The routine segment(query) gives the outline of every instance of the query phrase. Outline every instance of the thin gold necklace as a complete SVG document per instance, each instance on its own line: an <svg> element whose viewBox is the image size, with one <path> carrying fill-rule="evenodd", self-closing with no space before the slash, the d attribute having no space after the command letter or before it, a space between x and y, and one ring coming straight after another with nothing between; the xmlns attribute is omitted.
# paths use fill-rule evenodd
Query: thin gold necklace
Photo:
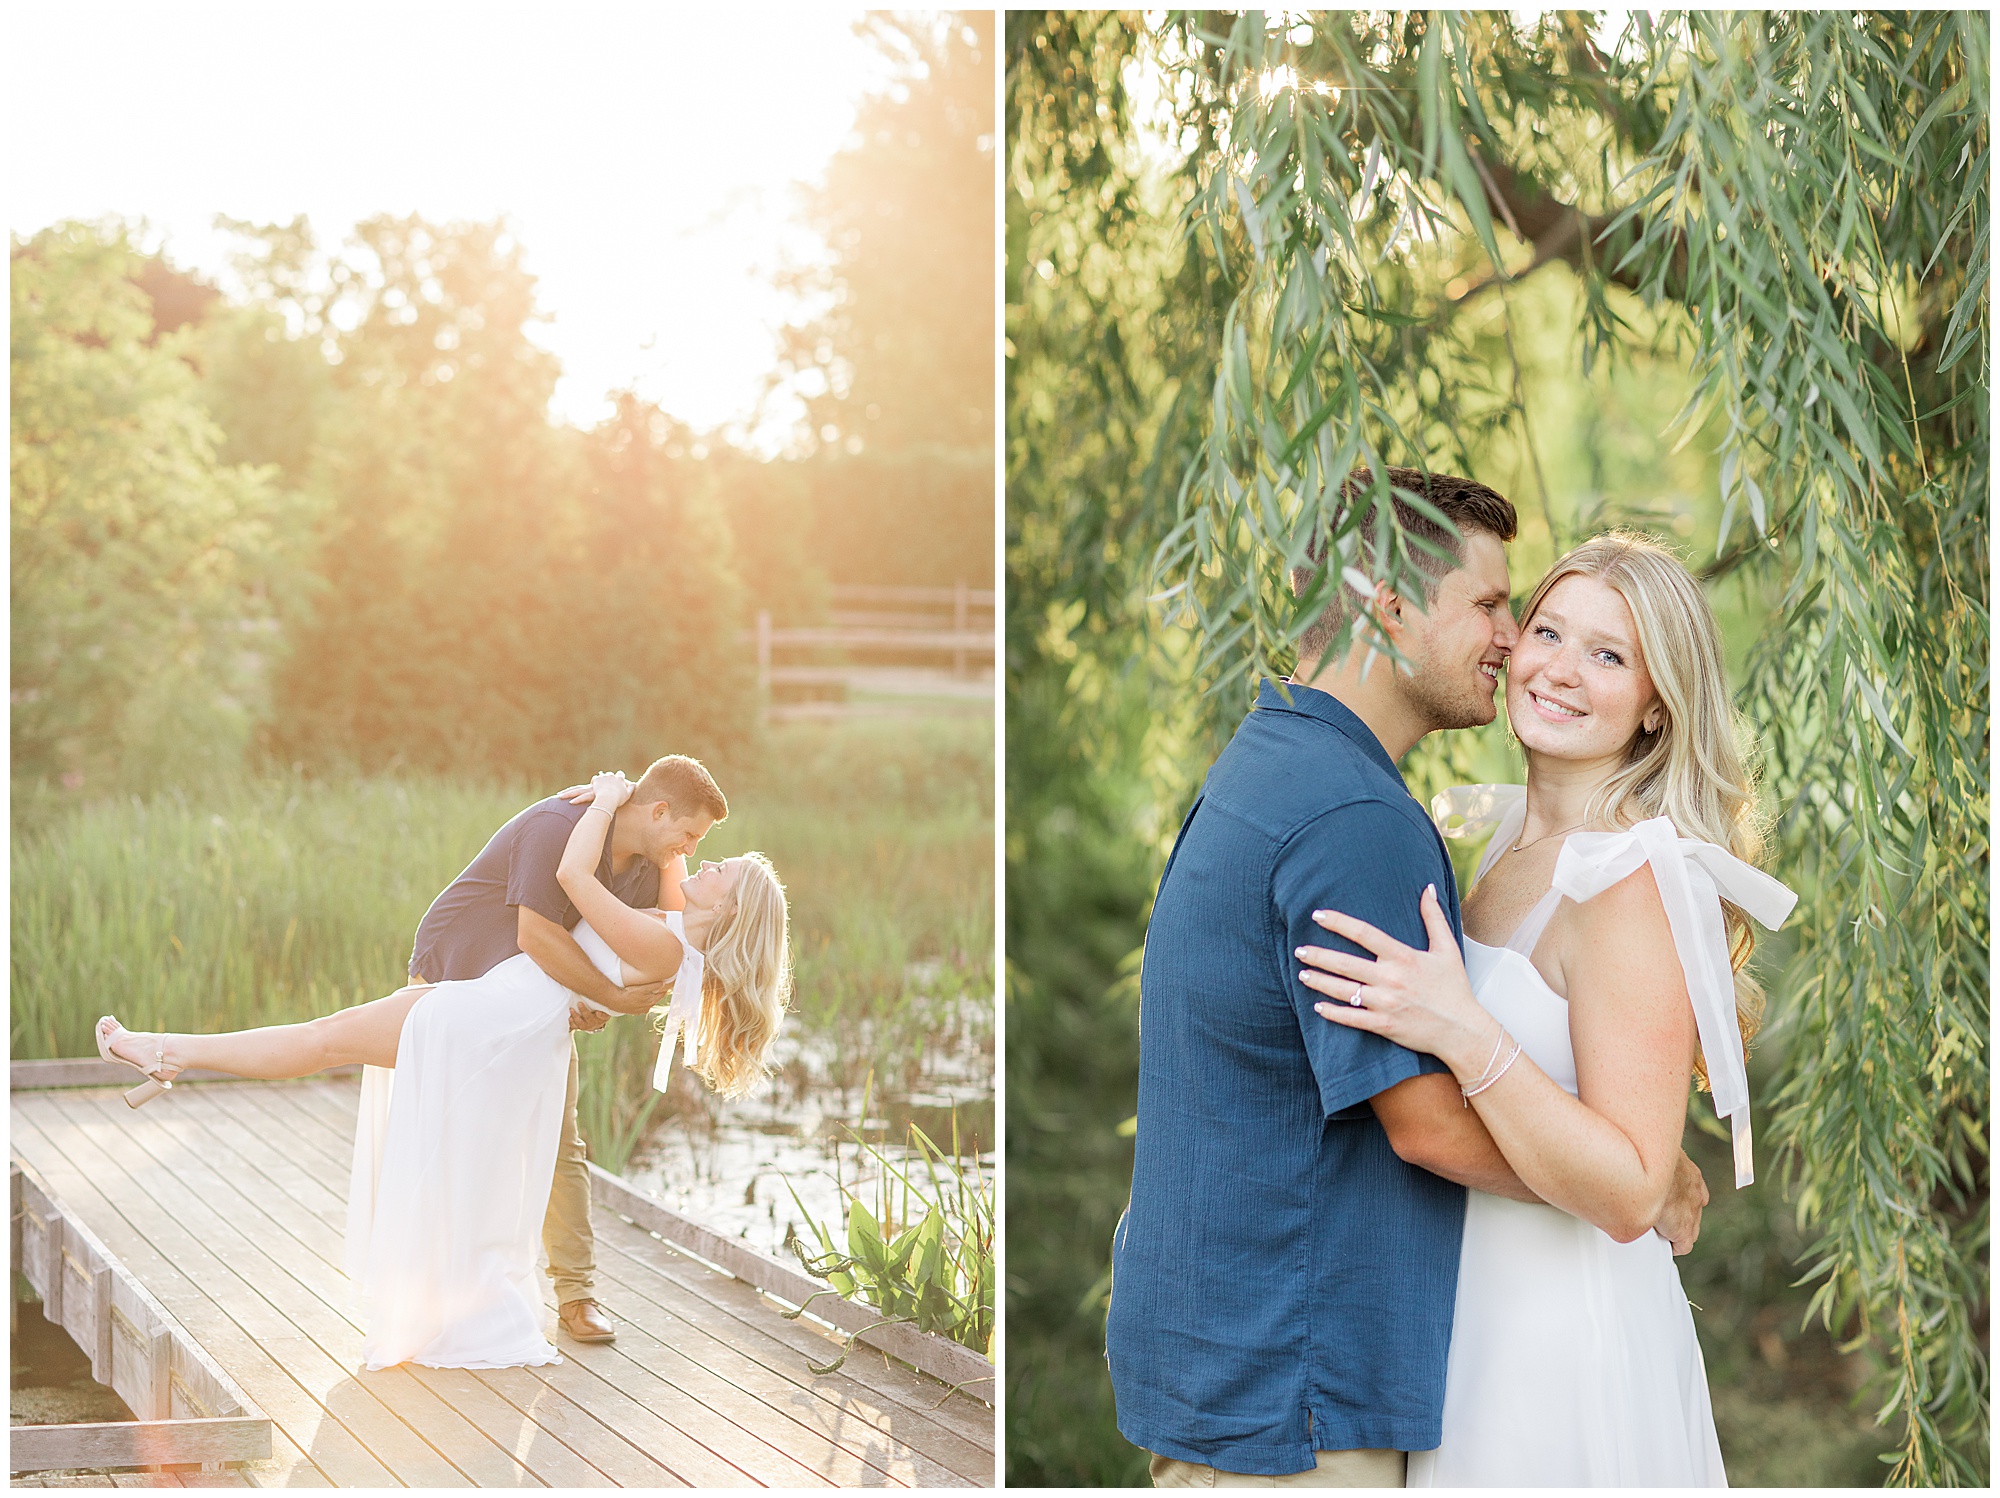
<svg viewBox="0 0 2000 1498"><path fill-rule="evenodd" d="M1576 824L1541 836L1526 843L1517 843L1511 847L1509 851L1517 853L1525 850L1551 838L1581 829L1585 824Z"/></svg>

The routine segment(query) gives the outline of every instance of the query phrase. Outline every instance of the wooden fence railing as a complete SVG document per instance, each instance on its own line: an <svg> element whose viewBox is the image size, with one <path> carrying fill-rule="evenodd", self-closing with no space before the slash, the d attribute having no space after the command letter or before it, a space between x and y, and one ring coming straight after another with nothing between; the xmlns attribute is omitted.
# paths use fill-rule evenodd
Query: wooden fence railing
<svg viewBox="0 0 2000 1498"><path fill-rule="evenodd" d="M758 612L754 634L760 696L772 718L836 705L782 703L775 700L777 689L838 687L845 691L880 680L885 659L942 672L947 658L951 677L967 681L975 664L990 668L995 658L995 591L970 588L961 583L953 587L838 586L832 589L831 623L823 626L778 628L767 611ZM815 658L805 662L779 659L802 654ZM922 692L922 678L903 683ZM847 659L829 663L830 653Z"/></svg>

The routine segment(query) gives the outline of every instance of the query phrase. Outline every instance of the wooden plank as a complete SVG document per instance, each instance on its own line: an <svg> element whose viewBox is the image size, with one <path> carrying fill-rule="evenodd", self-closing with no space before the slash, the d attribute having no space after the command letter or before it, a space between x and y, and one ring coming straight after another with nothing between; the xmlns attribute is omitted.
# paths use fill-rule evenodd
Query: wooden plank
<svg viewBox="0 0 2000 1498"><path fill-rule="evenodd" d="M825 627L812 628L772 629L769 643L776 648L801 647L847 649L883 649L921 653L944 653L993 654L996 643L996 632L975 630L916 630Z"/></svg>
<svg viewBox="0 0 2000 1498"><path fill-rule="evenodd" d="M70 1336L75 1345L91 1359L94 1370L100 1363L96 1271L106 1259L89 1235L65 1212L56 1255L57 1272L61 1280L59 1316L58 1323Z"/></svg>
<svg viewBox="0 0 2000 1498"><path fill-rule="evenodd" d="M127 1091L142 1080L139 1073L130 1067L93 1056L85 1058L67 1058L32 1060L14 1060L10 1062L10 1086L13 1092L62 1088L115 1086ZM191 1067L177 1075L176 1088L181 1082L240 1081L233 1074ZM359 1075L359 1065L345 1065L326 1069L325 1076Z"/></svg>
<svg viewBox="0 0 2000 1498"><path fill-rule="evenodd" d="M256 1112L297 1155L301 1168L338 1196L341 1202L341 1221L344 1226L346 1189L350 1179L359 1089L347 1083L312 1084L245 1088L243 1104Z"/></svg>
<svg viewBox="0 0 2000 1498"><path fill-rule="evenodd" d="M28 1190L21 1209L22 1248L14 1263L42 1300L44 1317L53 1324L60 1324L60 1299L62 1288L60 1269L62 1226L60 1213L39 1193Z"/></svg>
<svg viewBox="0 0 2000 1498"><path fill-rule="evenodd" d="M955 1467L987 1465L988 1456L911 1412L883 1404L842 1374L811 1375L800 1358L792 1370L774 1368L740 1344L754 1340L755 1332L695 1297L677 1296L629 1250L634 1229L599 1234L599 1273L626 1292L619 1302L628 1320L650 1333L654 1341L674 1350L882 1470L895 1472L899 1481L921 1486L963 1485L970 1479ZM721 1283L757 1305L755 1292L738 1282ZM941 1462L929 1453L933 1447L945 1447L959 1462Z"/></svg>
<svg viewBox="0 0 2000 1498"><path fill-rule="evenodd" d="M169 1465L184 1463L258 1461L269 1457L271 1449L269 1422L260 1417L237 1416L208 1419L121 1422L11 1427L9 1443L9 1470L20 1472L70 1468L102 1468Z"/></svg>
<svg viewBox="0 0 2000 1498"><path fill-rule="evenodd" d="M683 1364L679 1370L686 1378L661 1378L668 1391L663 1406L671 1411L692 1406L717 1412L717 1401L730 1403L739 1427L757 1426L751 1433L768 1444L776 1439L796 1465L757 1472L765 1480L792 1485L811 1480L816 1469L830 1460L839 1465L839 1457L830 1458L823 1436L801 1441L802 1430L784 1440L774 1436L765 1423L750 1414L751 1405L729 1401L730 1386L692 1364ZM617 1353L657 1371L660 1353L676 1356L672 1350L652 1343L628 1314L624 1301L606 1299L609 1306L623 1321ZM286 1136L296 1140L306 1131L318 1135L308 1147L320 1150L333 1140L334 1119L345 1118L344 1107L322 1090L317 1098L307 1098L300 1092L290 1093L286 1100L316 1115L317 1131L302 1119L303 1131ZM738 1467L769 1467L769 1459L758 1456L756 1448L728 1442L716 1425L706 1424L699 1427L701 1439ZM565 1356L585 1367L595 1367L607 1355L600 1350L564 1343ZM621 1390L629 1388L631 1373L607 1376L610 1383ZM560 1378L549 1369L523 1370L537 1377ZM853 1480L864 1483L871 1480L866 1468L856 1469ZM832 1356L832 1345L822 1346L819 1356ZM688 1267L696 1273L710 1273L691 1263ZM764 1406L753 1405L762 1414Z"/></svg>
<svg viewBox="0 0 2000 1498"><path fill-rule="evenodd" d="M229 1368L297 1449L311 1451L314 1464L341 1486L396 1486L399 1480L385 1460L399 1456L395 1439L382 1442L382 1457L348 1427L326 1401L330 1390L353 1379L272 1309L258 1292L205 1250L170 1212L164 1212L85 1131L74 1126L57 1111L53 1094L14 1100L15 1142L22 1149L24 1133L40 1135L46 1155L63 1164L69 1183L57 1185L84 1211L96 1211L84 1198L101 1189L118 1197L119 1207L102 1197L106 1219L123 1218L119 1233L123 1255L202 1345ZM456 1473L438 1473L439 1482L461 1485ZM44 1122L55 1134L59 1147L42 1128Z"/></svg>
<svg viewBox="0 0 2000 1498"><path fill-rule="evenodd" d="M110 1266L105 1265L93 1269L93 1343L90 1349L92 1379L109 1387L112 1379L113 1319L113 1291L114 1273Z"/></svg>
<svg viewBox="0 0 2000 1498"><path fill-rule="evenodd" d="M857 1350L834 1383L850 1375L890 1403L939 1425L988 1454L994 1449L993 1416L986 1406L959 1393L940 1405L947 1390L935 1381L883 1359L881 1353ZM673 1263L691 1285L710 1284L744 1294L726 1297L732 1307L725 1316L740 1317L738 1339L754 1327L753 1342L767 1347L766 1360L783 1362L786 1374L803 1373L803 1356L825 1362L838 1347L812 1325L779 1319L777 1308L737 1281L723 1278L654 1238L635 1238ZM335 1131L347 1129L353 1094L345 1083L275 1088L270 1091L298 1110L283 1117L312 1131L320 1141L345 1147L345 1139ZM284 1137L298 1139L295 1131Z"/></svg>
<svg viewBox="0 0 2000 1498"><path fill-rule="evenodd" d="M149 1419L166 1420L173 1417L172 1340L164 1328L155 1328L148 1336L145 1362L148 1397L144 1405Z"/></svg>
<svg viewBox="0 0 2000 1498"><path fill-rule="evenodd" d="M552 1487L669 1486L677 1482L672 1473L643 1453L620 1441L621 1451L610 1451L588 1439L598 1425L589 1413L543 1385L533 1384L536 1393L519 1406L485 1381L490 1370L411 1368L409 1372L432 1392L474 1421L540 1480ZM591 1459L580 1453L595 1443Z"/></svg>
<svg viewBox="0 0 2000 1498"><path fill-rule="evenodd" d="M680 1251L626 1224L627 1236L602 1236L613 1252L630 1259L644 1273L633 1283L648 1288L659 1278L687 1296L667 1302L668 1308L773 1375L845 1410L864 1407L878 1411L886 1422L903 1422L919 1445L941 1446L931 1427L971 1448L966 1465L990 1467L994 1445L993 1411L962 1394L949 1394L935 1381L870 1349L859 1350L833 1375L812 1375L806 1362L826 1363L839 1348L831 1335L805 1321L781 1319L772 1303L743 1282L722 1278L684 1258ZM623 1272L616 1258L607 1261L607 1277L621 1277Z"/></svg>
<svg viewBox="0 0 2000 1498"><path fill-rule="evenodd" d="M936 1409L946 1392L945 1387L922 1376L879 1363L879 1355L856 1351L847 1368L871 1384L882 1384L893 1405L898 1401L990 1453L993 1449L992 1416L985 1406L961 1394L952 1397L943 1409ZM788 1369L803 1370L803 1355L824 1362L838 1350L836 1345L808 1326L779 1319L776 1308L750 1295L746 1316L758 1328L759 1340L770 1336L804 1350L798 1354L783 1354ZM345 1083L282 1090L286 1102L317 1118L319 1140L333 1141L335 1127L345 1128L351 1096ZM715 1277L695 1260L682 1259L677 1251L648 1238L641 1240L669 1254L684 1272L709 1280Z"/></svg>
<svg viewBox="0 0 2000 1498"><path fill-rule="evenodd" d="M577 1366L666 1415L732 1464L762 1483L780 1487L855 1485L881 1481L883 1475L838 1451L824 1438L783 1417L783 1412L752 1398L710 1371L697 1351L664 1343L649 1323L644 1302L616 1295L616 1284L606 1284L621 1325L615 1344L569 1346L565 1352ZM692 1425L680 1411L700 1410L705 1418Z"/></svg>
<svg viewBox="0 0 2000 1498"><path fill-rule="evenodd" d="M44 1217L63 1216L60 1280L65 1284L64 1325L92 1358L93 1378L113 1389L129 1406L159 1421L177 1417L260 1416L254 1405L98 1237L61 1208L49 1187L32 1167L14 1163L23 1203L32 1201Z"/></svg>
<svg viewBox="0 0 2000 1498"><path fill-rule="evenodd" d="M288 1231L300 1251L331 1267L342 1259L345 1205L332 1196L332 1187L301 1166L300 1159L315 1160L318 1152L311 1145L288 1156L270 1145L268 1137L234 1124L225 1101L211 1097L208 1107L185 1116L185 1127L196 1132L202 1156L255 1197L255 1206ZM554 1432L537 1428L531 1414L515 1408L462 1370L435 1370L407 1364L399 1372L417 1380L439 1401L456 1411L540 1481L559 1486L608 1485L612 1479L567 1448ZM655 1486L672 1475L643 1454L628 1449L619 1457L620 1483ZM293 1194L316 1196L331 1209L325 1216L306 1209ZM289 1177L286 1190L264 1190L268 1172ZM295 1127L278 1136L298 1144L302 1133ZM326 1271L345 1286L344 1271L331 1268ZM264 1098L283 1089L256 1089ZM307 1120L305 1129L317 1132L317 1123ZM247 1099L240 1095L226 1101L239 1104ZM327 1170L331 1160L317 1160Z"/></svg>
<svg viewBox="0 0 2000 1498"><path fill-rule="evenodd" d="M784 1412L804 1428L918 1485L977 1484L992 1467L991 1455L917 1412L880 1397L839 1370L826 1376L809 1373L804 1358L781 1345L760 1338L711 1303L658 1291L656 1275L641 1264L623 1265L614 1249L604 1255L605 1276L624 1293L622 1302L634 1323L652 1333L654 1340L699 1363L761 1403ZM748 1302L759 1319L769 1318L772 1308L741 1283L729 1283L728 1292ZM834 1350L822 1336L815 1356L823 1358ZM624 1283L636 1265L635 1279Z"/></svg>
<svg viewBox="0 0 2000 1498"><path fill-rule="evenodd" d="M201 1344L245 1374L245 1384L254 1389L258 1406L275 1415L274 1404L287 1407L301 1392L256 1343L231 1322L143 1237L136 1234L114 1206L96 1192L95 1160L87 1155L85 1168L79 1168L41 1131L17 1098L14 1113L15 1147L36 1150L40 1163L89 1214L107 1222L120 1240L121 1256L137 1276L162 1289L162 1304L171 1301L175 1318ZM274 1465L280 1479L292 1485L327 1485L325 1473L319 1473L284 1432L281 1416L274 1420ZM387 1479L387 1472L370 1461L371 1472ZM146 1357L150 1366L153 1343L146 1338ZM73 1137L69 1142L89 1151L88 1143ZM313 1424L324 1413L313 1406Z"/></svg>
<svg viewBox="0 0 2000 1498"><path fill-rule="evenodd" d="M741 1432L740 1421L730 1427L705 1418L691 1423L674 1412L698 1409L713 1413L702 1401L681 1390L669 1390L667 1399L647 1402L667 1412L659 1426L646 1426L644 1433L650 1443L665 1443L657 1454L681 1476L693 1481L741 1481L745 1473L778 1485L795 1486L818 1482L810 1466L793 1463L766 1449L757 1436ZM331 1098L311 1100L296 1096L288 1100L316 1112L323 1130L308 1148L316 1152L330 1143L334 1117L344 1117L344 1110L336 1114ZM567 1358L590 1367L594 1351L564 1342L563 1349ZM630 1392L628 1374L608 1379L620 1398ZM566 1376L534 1368L526 1373L566 1383ZM735 1476L708 1465L713 1455L725 1459ZM579 1447L593 1461L601 1459L597 1447ZM628 1329L621 1340L629 1346L636 1334ZM302 1121L301 1133L318 1131ZM330 1169L331 1157L321 1157ZM706 1448L710 1455L703 1455L697 1448Z"/></svg>
<svg viewBox="0 0 2000 1498"><path fill-rule="evenodd" d="M176 1102L176 1110L190 1127L199 1131L203 1149L213 1151L215 1159L247 1184L273 1214L285 1214L288 1221L316 1224L324 1235L309 1241L302 1225L294 1233L311 1244L326 1263L344 1273L346 1210L343 1180L340 1194L318 1174L303 1167L290 1137L269 1127L260 1127L265 1116L246 1106L249 1098L219 1097L212 1091Z"/></svg>
<svg viewBox="0 0 2000 1498"><path fill-rule="evenodd" d="M886 585L843 584L830 586L828 593L834 602L904 602L922 604L951 604L960 596L961 590L954 587ZM974 605L990 608L996 604L995 590L965 589L962 595Z"/></svg>
<svg viewBox="0 0 2000 1498"><path fill-rule="evenodd" d="M951 612L935 613L890 609L843 609L832 610L826 622L834 628L898 628L924 630L946 630L961 626Z"/></svg>
<svg viewBox="0 0 2000 1498"><path fill-rule="evenodd" d="M518 1406L536 1399L535 1384L553 1391L590 1419L576 1424L568 1432L572 1450L601 1469L616 1468L620 1445L645 1456L671 1475L668 1485L707 1487L753 1485L753 1479L682 1426L687 1422L699 1423L700 1411L665 1412L651 1408L623 1388L610 1383L577 1361L578 1344L565 1346L565 1363L538 1367L479 1371L479 1378Z"/></svg>
<svg viewBox="0 0 2000 1498"><path fill-rule="evenodd" d="M754 1450L746 1447L705 1419L683 1430L687 1418L670 1414L651 1425L641 1420L646 1446L671 1472L691 1482L742 1482L742 1464L769 1464ZM336 1118L346 1126L347 1111L324 1093L309 1099L301 1089L274 1090L263 1102L290 1106L294 1128L285 1137L301 1145L297 1158L316 1160L321 1169L346 1171L336 1152L346 1144L334 1134ZM809 1468L795 1467L772 1473L788 1486L812 1479ZM658 1482L661 1469L655 1465L649 1472L626 1474L623 1480L644 1483ZM577 1448L586 1460L596 1462L611 1454L598 1445ZM536 1377L565 1382L566 1377L545 1369L520 1370ZM614 1385L610 1396L617 1402L627 1398L621 1385ZM564 1354L574 1360L579 1349L565 1342ZM673 1400L671 1410L688 1409L687 1399ZM485 1379L495 1370L481 1370Z"/></svg>
<svg viewBox="0 0 2000 1498"><path fill-rule="evenodd" d="M31 1121L23 1117L17 1098L14 1113L13 1141L17 1150L34 1149L37 1163L78 1205L78 1210L109 1224L117 1223L117 1211L97 1195L94 1185L75 1171ZM269 1485L323 1487L333 1484L285 1433L280 1421L273 1419L272 1459L256 1468L260 1481ZM119 1233L120 1258L135 1275L169 1290L179 1274L144 1242ZM246 1382L257 1388L259 1397L251 1407L262 1408L269 1417L273 1391L298 1393L287 1378L275 1387L259 1378L255 1362L271 1365L261 1349L244 1339L239 1355L230 1358L233 1367L246 1371ZM190 1316L187 1303L175 1305L175 1319L205 1348L227 1357L231 1350L226 1339L211 1332L200 1315ZM121 1334L115 1342L114 1360L125 1355L129 1340ZM151 1338L142 1344L150 1368ZM118 1315L122 1292L114 1297L114 1321Z"/></svg>
<svg viewBox="0 0 2000 1498"><path fill-rule="evenodd" d="M318 1107L306 1108L302 1088L258 1088L259 1102L274 1109L269 1115L274 1125L286 1128L282 1136L295 1146L294 1159L345 1180L347 1140L335 1138L333 1118L339 1118L341 1128L351 1128L348 1111L327 1098L318 1099ZM726 1482L741 1479L733 1468L716 1466L701 1440L675 1429L652 1430L652 1440L666 1443L668 1449L661 1455L678 1471L684 1469L701 1479ZM673 1474L647 1457L620 1444L619 1449L608 1452L593 1448L581 1454L591 1462L623 1454L643 1469L620 1473L620 1481L652 1486ZM323 1241L315 1242L310 1219L301 1215L291 1224L299 1235L303 1251L338 1254L338 1244L330 1225L318 1224ZM204 1148L216 1147L212 1136L203 1140ZM433 1370L408 1370L427 1374ZM258 1205L269 1208L267 1199Z"/></svg>
<svg viewBox="0 0 2000 1498"><path fill-rule="evenodd" d="M871 1486L912 1481L907 1464L870 1458L796 1419L784 1405L761 1399L711 1371L715 1349L667 1343L659 1334L663 1325L686 1333L685 1325L666 1319L635 1296L615 1300L621 1320L620 1338L612 1344L571 1349L570 1355L579 1366L659 1410L698 1409L715 1418L702 1424L700 1438L757 1481L776 1487ZM700 1336L684 1336L686 1344L705 1342Z"/></svg>
<svg viewBox="0 0 2000 1498"><path fill-rule="evenodd" d="M723 1236L650 1197L594 1164L590 1165L593 1201L625 1216L643 1228L795 1307L810 1302L809 1313L850 1333L866 1330L860 1340L898 1357L949 1385L963 1386L976 1395L991 1394L995 1369L985 1357L948 1339L904 1325L875 1326L881 1315L873 1308L840 1297L825 1284L739 1240Z"/></svg>
<svg viewBox="0 0 2000 1498"><path fill-rule="evenodd" d="M815 685L847 685L851 668L838 666L824 667L795 666L791 667L773 667L766 675L770 685L792 686Z"/></svg>
<svg viewBox="0 0 2000 1498"><path fill-rule="evenodd" d="M132 1159L133 1177L156 1192L163 1205L178 1201L180 1218L197 1232L204 1249L254 1288L302 1340L307 1340L347 1377L332 1384L324 1405L339 1417L362 1422L357 1431L372 1449L397 1451L391 1467L403 1481L501 1486L540 1485L508 1454L398 1368L372 1372L361 1369L362 1335L345 1306L349 1294L344 1277L295 1247L260 1208L184 1139L187 1131L171 1110L144 1129L126 1129L126 1136L152 1167ZM106 1132L124 1123L107 1111L116 1105L100 1094L74 1094L79 1126L93 1103L98 1111L97 1128Z"/></svg>
<svg viewBox="0 0 2000 1498"><path fill-rule="evenodd" d="M734 1346L754 1345L758 1357L774 1370L809 1381L818 1377L805 1372L805 1358L823 1364L839 1351L840 1341L809 1319L787 1319L777 1313L786 1308L742 1281L719 1276L679 1249L635 1228L631 1238L619 1240L622 1248L652 1273L662 1275L695 1296L699 1305L742 1328L723 1337ZM990 1453L994 1448L994 1416L989 1406L965 1393L951 1393L938 1381L863 1345L852 1353L837 1377L860 1383L876 1400L920 1414Z"/></svg>
<svg viewBox="0 0 2000 1498"><path fill-rule="evenodd" d="M568 1486L694 1482L702 1485L921 1482L949 1486L991 1481L991 1450L949 1428L962 1423L991 1430L991 1411L968 1423L957 1411L917 1411L938 1402L943 1387L858 1348L848 1368L906 1391L907 1408L840 1374L822 1381L804 1373L801 1344L822 1361L835 1345L814 1327L777 1321L774 1308L747 1284L731 1280L614 1217L598 1236L617 1236L677 1270L673 1278L630 1255L605 1281L622 1335L611 1347L563 1347L568 1363L543 1370L387 1370L420 1386L432 1410L451 1412L535 1481ZM203 1087L151 1106L172 1111L134 1121L114 1095L97 1095L71 1142L86 1168L134 1143L141 1151L123 1175L144 1199L164 1207L163 1180L172 1179L177 1195L198 1198L215 1222L192 1222L219 1271L281 1294L298 1341L318 1346L343 1325L359 1347L339 1265L354 1114L351 1082ZM773 1360L795 1365L780 1376L765 1364ZM169 1239L173 1222L147 1225Z"/></svg>

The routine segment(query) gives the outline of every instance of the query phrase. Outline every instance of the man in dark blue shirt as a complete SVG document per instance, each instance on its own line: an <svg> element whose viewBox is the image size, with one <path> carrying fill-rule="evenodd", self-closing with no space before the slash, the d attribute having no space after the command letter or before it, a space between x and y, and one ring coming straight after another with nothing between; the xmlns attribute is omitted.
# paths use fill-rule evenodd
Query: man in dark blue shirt
<svg viewBox="0 0 2000 1498"><path fill-rule="evenodd" d="M644 1013L660 1000L663 984L622 989L597 970L571 934L580 917L555 873L571 832L587 807L556 795L536 803L511 818L432 904L419 925L409 966L413 980L428 983L477 977L522 951L560 985L617 1013ZM662 864L688 856L712 825L727 815L727 802L703 765L678 754L655 761L614 816L596 872L599 880L627 905L644 910L659 905ZM569 1075L563 1136L543 1234L563 1329L580 1341L611 1341L615 1330L594 1299L594 1242L589 1219L590 1186L585 1145L577 1124L578 1066L573 1052ZM573 1012L572 1029L599 1029L607 1017L580 1004Z"/></svg>
<svg viewBox="0 0 2000 1498"><path fill-rule="evenodd" d="M1182 827L1156 897L1143 960L1138 1123L1131 1204L1116 1237L1107 1348L1121 1432L1151 1453L1157 1486L1212 1485L1218 1471L1325 1485L1402 1485L1405 1453L1437 1446L1466 1186L1532 1201L1438 1060L1318 1018L1292 952L1300 945L1340 943L1311 921L1314 909L1339 908L1418 948L1429 946L1418 899L1434 883L1455 932L1460 919L1453 871L1438 832L1403 783L1395 762L1428 732L1492 722L1498 674L1516 638L1504 545L1515 534L1514 510L1498 493L1469 480L1391 468L1390 483L1425 496L1458 530L1457 536L1397 498L1402 527L1451 553L1425 565L1426 598L1409 601L1383 584L1370 599L1344 588L1304 639L1287 700L1271 682L1210 772ZM1371 654L1362 629L1340 657L1325 654L1342 623L1363 607L1412 669ZM1363 500L1373 476L1351 474L1342 498Z"/></svg>

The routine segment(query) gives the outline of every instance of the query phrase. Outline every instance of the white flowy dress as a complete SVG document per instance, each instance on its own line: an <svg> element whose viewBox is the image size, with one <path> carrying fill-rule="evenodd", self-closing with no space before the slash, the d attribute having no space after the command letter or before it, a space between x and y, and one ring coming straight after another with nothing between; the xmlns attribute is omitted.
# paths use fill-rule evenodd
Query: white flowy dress
<svg viewBox="0 0 2000 1498"><path fill-rule="evenodd" d="M365 1326L363 1357L369 1370L410 1362L441 1368L496 1368L561 1362L547 1336L537 1261L561 1132L571 1046L568 1014L578 997L545 974L527 954L516 954L477 979L440 982L412 1005L401 1032L395 1069L364 1068L348 1207L346 1262ZM701 992L701 957L685 941L680 912L663 912L685 951L669 1023ZM622 964L600 936L584 923L572 932L590 961L615 984L626 985ZM661 1071L670 1063L671 1032L662 1045Z"/></svg>
<svg viewBox="0 0 2000 1498"><path fill-rule="evenodd" d="M1408 1458L1409 1486L1726 1486L1700 1348L1669 1243L1653 1232L1627 1245L1555 1207L1470 1191L1465 1221L1439 1447ZM1552 888L1501 947L1465 941L1466 964L1475 995L1547 1074L1574 1095L1578 1087L1567 1004L1544 980L1529 956L1562 899L1589 900L1644 865L1652 867L1687 980L1718 1114L1731 1120L1738 1187L1751 1181L1748 1093L1720 900L1724 896L1768 927L1781 925L1796 899L1784 886L1711 844L1679 837L1669 819L1657 818L1618 833L1572 833L1560 852ZM1521 786L1449 790L1432 804L1448 837L1499 822L1474 882L1519 835L1526 807Z"/></svg>

